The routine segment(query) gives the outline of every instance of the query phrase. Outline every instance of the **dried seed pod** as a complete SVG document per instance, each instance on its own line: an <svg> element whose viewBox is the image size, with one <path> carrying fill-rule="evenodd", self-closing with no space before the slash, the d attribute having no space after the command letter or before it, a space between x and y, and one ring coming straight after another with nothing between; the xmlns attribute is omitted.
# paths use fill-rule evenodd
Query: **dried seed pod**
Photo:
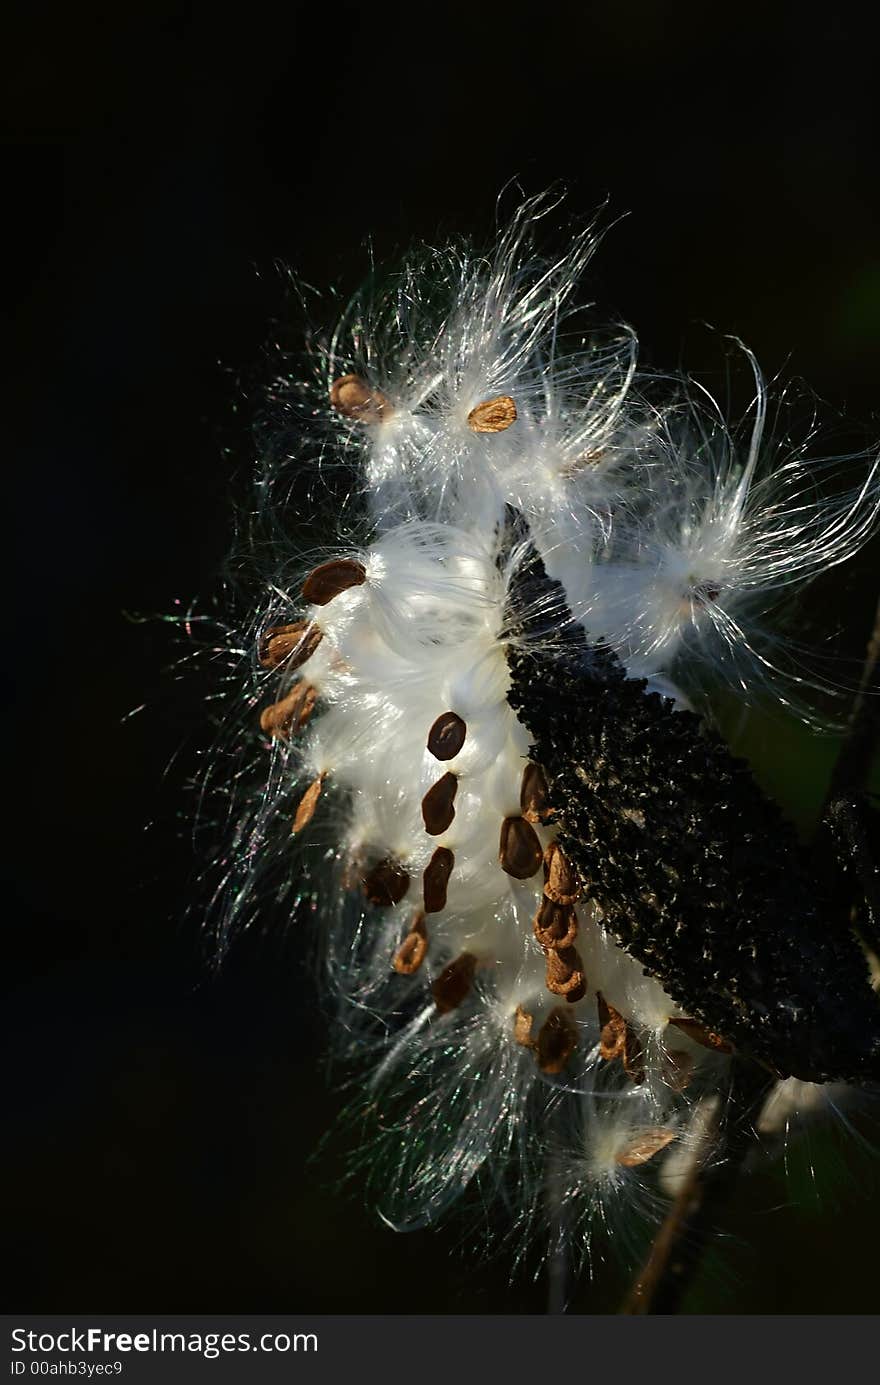
<svg viewBox="0 0 880 1385"><path fill-rule="evenodd" d="M559 905L544 896L537 911L533 924L535 937L542 947L563 949L572 946L578 931L578 920L573 906Z"/></svg>
<svg viewBox="0 0 880 1385"><path fill-rule="evenodd" d="M548 949L546 960L546 986L553 994L564 996L569 1003L574 1003L583 998L586 992L586 985L582 962L578 953L572 946L557 950Z"/></svg>
<svg viewBox="0 0 880 1385"><path fill-rule="evenodd" d="M454 852L441 846L435 850L423 874L423 896L425 913L436 913L442 911L446 906L448 882L454 865Z"/></svg>
<svg viewBox="0 0 880 1385"><path fill-rule="evenodd" d="M433 836L439 835L448 829L455 817L454 802L457 790L458 781L455 774L447 771L428 791L423 797L421 807L426 832Z"/></svg>
<svg viewBox="0 0 880 1385"><path fill-rule="evenodd" d="M535 1047L538 1066L544 1073L553 1075L561 1073L577 1046L577 1035L575 1027L567 1012L557 1006L549 1015L540 1029Z"/></svg>
<svg viewBox="0 0 880 1385"><path fill-rule="evenodd" d="M540 766L532 762L527 762L523 772L520 794L520 805L523 817L531 823L542 823L552 816L553 811L549 805L549 791L546 778Z"/></svg>
<svg viewBox="0 0 880 1385"><path fill-rule="evenodd" d="M500 836L499 858L502 868L515 879L527 879L534 875L540 867L542 859L542 851L540 842L534 829L522 816L510 816L503 820Z"/></svg>
<svg viewBox="0 0 880 1385"><path fill-rule="evenodd" d="M437 760L446 761L453 759L460 751L465 741L467 727L463 719L452 711L446 711L435 720L430 729L426 747Z"/></svg>
<svg viewBox="0 0 880 1385"><path fill-rule="evenodd" d="M302 594L306 601L315 605L324 606L340 593L354 586L362 585L366 580L366 569L361 562L350 559L339 559L326 562L313 569L304 582Z"/></svg>
<svg viewBox="0 0 880 1385"><path fill-rule="evenodd" d="M346 417L364 424L373 425L387 420L393 412L390 402L382 392L372 387L361 377L355 374L350 374L336 380L331 387L330 394L331 406Z"/></svg>
<svg viewBox="0 0 880 1385"><path fill-rule="evenodd" d="M623 1149L616 1155L616 1164L628 1168L637 1167L646 1163L669 1145L676 1137L676 1131L662 1128L653 1129L647 1128L635 1135Z"/></svg>
<svg viewBox="0 0 880 1385"><path fill-rule="evenodd" d="M316 650L324 635L315 623L302 620L290 624L268 628L262 635L259 650L259 662L264 668L274 669L285 663L288 671L292 671L306 662Z"/></svg>
<svg viewBox="0 0 880 1385"><path fill-rule="evenodd" d="M260 715L260 726L264 733L280 739L284 739L295 734L306 726L312 714L317 698L317 690L305 680L299 680L281 700L263 709Z"/></svg>
<svg viewBox="0 0 880 1385"><path fill-rule="evenodd" d="M556 841L548 845L544 853L544 875L545 879L544 894L556 903L564 905L574 904L580 893L580 887L574 872L564 853Z"/></svg>
<svg viewBox="0 0 880 1385"><path fill-rule="evenodd" d="M397 974L412 975L421 967L427 952L428 940L424 914L419 911L413 919L409 931L395 954L392 965Z"/></svg>
<svg viewBox="0 0 880 1385"><path fill-rule="evenodd" d="M464 952L444 969L432 984L432 993L438 1013L447 1013L457 1008L467 996L472 986L476 965L476 957L469 953Z"/></svg>
<svg viewBox="0 0 880 1385"><path fill-rule="evenodd" d="M479 403L469 412L467 422L472 431L479 433L496 433L506 430L516 421L517 415L516 403L511 396L502 395Z"/></svg>
<svg viewBox="0 0 880 1385"><path fill-rule="evenodd" d="M518 1005L515 1012L514 1021L514 1041L525 1047L534 1047L534 1040L532 1036L534 1018L532 1014L524 1010L522 1006Z"/></svg>
<svg viewBox="0 0 880 1385"><path fill-rule="evenodd" d="M668 1023L677 1028L695 1042L710 1050L728 1054L734 1052L734 1047L725 1039L698 1021L690 1018L671 1018Z"/></svg>
<svg viewBox="0 0 880 1385"><path fill-rule="evenodd" d="M598 1017L600 1028L600 1057L607 1062L623 1056L626 1039L626 1022L621 1014L607 1002L601 992L597 992Z"/></svg>
<svg viewBox="0 0 880 1385"><path fill-rule="evenodd" d="M410 876L398 860L389 856L377 862L363 878L362 885L366 896L370 903L382 907L398 903L407 893L410 883Z"/></svg>
<svg viewBox="0 0 880 1385"><path fill-rule="evenodd" d="M292 834L297 834L310 823L314 815L322 790L325 774L320 774L308 787L300 800L292 826Z"/></svg>

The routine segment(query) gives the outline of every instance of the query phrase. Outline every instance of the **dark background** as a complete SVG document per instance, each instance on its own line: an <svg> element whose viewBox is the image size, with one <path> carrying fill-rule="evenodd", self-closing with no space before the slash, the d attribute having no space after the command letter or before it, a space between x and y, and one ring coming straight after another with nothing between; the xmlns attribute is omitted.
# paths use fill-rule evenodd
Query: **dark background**
<svg viewBox="0 0 880 1385"><path fill-rule="evenodd" d="M297 935L279 917L238 945L218 979L205 966L185 782L206 744L202 683L168 674L177 652L169 625L130 623L123 612L165 613L212 587L230 539L229 488L253 452L248 432L265 343L285 306L282 261L312 284L357 287L371 237L378 259L445 231L490 235L497 191L513 175L531 193L562 177L577 215L610 196L612 213L632 212L609 235L591 273L590 295L637 325L649 363L717 367L717 345L691 333L696 318L743 336L768 370L801 373L834 407L876 427L880 296L876 52L852 5L818 17L806 8L647 4L440 6L257 5L41 6L8 21L3 63L6 302L11 305L5 421L23 420L4 457L16 495L5 526L15 546L8 742L22 754L7 797L14 871L5 948L10 992L7 1173L14 1309L36 1311L542 1311L543 1281L508 1284L504 1258L483 1265L459 1226L397 1238L340 1182L341 1141L312 1156L340 1106L321 1064L326 1031ZM689 1304L692 1311L868 1311L876 1308L877 1166L874 1155L820 1133L791 1178L765 1171L742 1194ZM790 728L785 736L756 733L751 748L761 771L806 821L819 799L835 747ZM864 638L875 588L876 550L839 579L830 605L854 653ZM604 1312L616 1306L626 1277L610 1263L578 1297L577 1306Z"/></svg>

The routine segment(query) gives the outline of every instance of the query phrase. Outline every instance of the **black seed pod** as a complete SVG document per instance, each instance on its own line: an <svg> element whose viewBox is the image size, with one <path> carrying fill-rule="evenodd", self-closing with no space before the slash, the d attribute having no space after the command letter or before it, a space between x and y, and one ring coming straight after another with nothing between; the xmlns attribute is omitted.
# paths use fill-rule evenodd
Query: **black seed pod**
<svg viewBox="0 0 880 1385"><path fill-rule="evenodd" d="M534 740L530 756L544 768L563 850L603 912L605 926L688 1013L779 1074L815 1081L880 1079L880 1001L870 988L866 959L836 905L825 896L791 825L759 788L750 771L697 716L646 690L645 680L629 679L614 652L589 640L568 611L562 586L550 579L536 554L524 564L512 584L509 617L510 702Z"/></svg>

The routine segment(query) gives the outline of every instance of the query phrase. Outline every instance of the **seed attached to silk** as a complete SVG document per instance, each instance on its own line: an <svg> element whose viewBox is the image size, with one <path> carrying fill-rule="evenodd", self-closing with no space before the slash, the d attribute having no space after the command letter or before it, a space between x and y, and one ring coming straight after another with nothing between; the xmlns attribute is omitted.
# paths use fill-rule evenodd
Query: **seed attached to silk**
<svg viewBox="0 0 880 1385"><path fill-rule="evenodd" d="M667 1147L676 1137L675 1131L661 1128L655 1129L648 1128L634 1136L630 1141L616 1156L617 1165L628 1168L638 1167L646 1163Z"/></svg>
<svg viewBox="0 0 880 1385"><path fill-rule="evenodd" d="M410 876L398 860L392 857L386 857L379 861L364 877L362 882L365 895L371 904L383 907L398 903L407 893L410 883Z"/></svg>
<svg viewBox="0 0 880 1385"><path fill-rule="evenodd" d="M393 412L390 402L382 392L372 387L361 377L355 374L350 374L336 380L330 388L330 405L344 416L355 421L368 425L374 425L387 420Z"/></svg>
<svg viewBox="0 0 880 1385"><path fill-rule="evenodd" d="M263 634L260 644L259 661L263 668L274 669L285 663L287 671L292 671L304 664L315 651L323 638L322 632L315 623L301 620L290 624L268 628Z"/></svg>
<svg viewBox="0 0 880 1385"><path fill-rule="evenodd" d="M424 908L426 913L436 913L442 911L446 906L448 882L454 865L454 852L441 846L435 850L423 874L423 892Z"/></svg>
<svg viewBox="0 0 880 1385"><path fill-rule="evenodd" d="M514 1018L514 1041L525 1047L534 1047L534 1042L532 1035L534 1018L532 1014L524 1010L522 1006L518 1004Z"/></svg>
<svg viewBox="0 0 880 1385"><path fill-rule="evenodd" d="M581 893L577 878L560 846L553 841L546 849L543 856L545 881L544 894L556 903L564 905L573 904Z"/></svg>
<svg viewBox="0 0 880 1385"><path fill-rule="evenodd" d="M567 1012L557 1006L549 1015L539 1031L536 1046L536 1057L539 1068L548 1075L560 1074L577 1047L577 1035L575 1027Z"/></svg>
<svg viewBox="0 0 880 1385"><path fill-rule="evenodd" d="M314 605L324 606L340 593L354 586L362 585L366 579L366 570L363 564L358 561L349 559L339 559L329 561L317 567L309 574L304 583L302 593L305 600Z"/></svg>
<svg viewBox="0 0 880 1385"><path fill-rule="evenodd" d="M447 771L428 791L423 797L421 807L426 832L433 836L440 835L448 829L455 817L454 801L459 783L455 774Z"/></svg>
<svg viewBox="0 0 880 1385"><path fill-rule="evenodd" d="M427 748L437 760L446 761L453 759L460 751L465 741L467 728L463 719L451 710L441 714L432 725L427 739Z"/></svg>
<svg viewBox="0 0 880 1385"><path fill-rule="evenodd" d="M621 1014L607 1002L601 992L597 992L598 1017L600 1028L600 1057L607 1062L623 1056L626 1038L626 1022Z"/></svg>
<svg viewBox="0 0 880 1385"><path fill-rule="evenodd" d="M472 431L479 433L496 433L507 430L516 420L517 416L516 404L511 396L502 395L482 402L474 407L468 414L468 424Z"/></svg>
<svg viewBox="0 0 880 1385"><path fill-rule="evenodd" d="M731 1054L734 1050L733 1045L718 1034L710 1030L699 1021L689 1018L671 1018L668 1023L677 1028L695 1042L706 1048L717 1052Z"/></svg>
<svg viewBox="0 0 880 1385"><path fill-rule="evenodd" d="M546 960L546 986L553 994L564 996L569 1003L574 1003L582 999L586 992L586 985L581 958L573 946L557 950L548 950Z"/></svg>
<svg viewBox="0 0 880 1385"><path fill-rule="evenodd" d="M432 993L438 1013L447 1013L457 1008L470 992L476 967L476 957L469 953L464 952L443 970L432 985Z"/></svg>
<svg viewBox="0 0 880 1385"><path fill-rule="evenodd" d="M321 794L325 775L321 773L307 788L299 803L292 827L292 831L294 835L303 830L312 820Z"/></svg>
<svg viewBox="0 0 880 1385"><path fill-rule="evenodd" d="M400 975L412 975L420 968L427 953L428 940L424 914L420 912L415 915L409 931L397 951L393 960L393 969Z"/></svg>
<svg viewBox="0 0 880 1385"><path fill-rule="evenodd" d="M521 783L520 804L523 818L532 823L540 823L552 816L552 810L549 806L549 789L543 772L538 765L528 762L524 769Z"/></svg>
<svg viewBox="0 0 880 1385"><path fill-rule="evenodd" d="M573 906L558 905L544 895L534 920L534 933L538 942L545 948L562 949L572 946L578 931L578 919Z"/></svg>
<svg viewBox="0 0 880 1385"><path fill-rule="evenodd" d="M294 686L281 700L263 709L260 715L260 726L264 733L280 739L295 735L306 726L312 714L317 698L316 689L305 680L300 680Z"/></svg>
<svg viewBox="0 0 880 1385"><path fill-rule="evenodd" d="M501 829L499 851L500 864L506 873L517 879L528 879L539 870L542 860L542 849L535 830L522 816L504 818Z"/></svg>

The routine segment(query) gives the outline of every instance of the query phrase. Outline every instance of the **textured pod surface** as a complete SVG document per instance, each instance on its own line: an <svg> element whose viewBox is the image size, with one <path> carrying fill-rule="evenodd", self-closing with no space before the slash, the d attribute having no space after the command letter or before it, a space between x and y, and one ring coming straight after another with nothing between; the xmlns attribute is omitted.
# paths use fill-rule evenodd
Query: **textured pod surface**
<svg viewBox="0 0 880 1385"><path fill-rule="evenodd" d="M533 756L546 770L562 847L589 895L601 905L606 927L683 1008L711 1032L767 1064L774 1071L812 1081L863 1080L880 1078L880 1003L870 988L865 956L828 899L823 899L793 828L757 785L751 773L699 719L630 677L610 649L589 643L581 627L559 615L566 601L536 555L517 580L513 612L556 611L555 630L548 631L546 621L523 614L508 656L512 679L509 699L533 738Z"/></svg>

